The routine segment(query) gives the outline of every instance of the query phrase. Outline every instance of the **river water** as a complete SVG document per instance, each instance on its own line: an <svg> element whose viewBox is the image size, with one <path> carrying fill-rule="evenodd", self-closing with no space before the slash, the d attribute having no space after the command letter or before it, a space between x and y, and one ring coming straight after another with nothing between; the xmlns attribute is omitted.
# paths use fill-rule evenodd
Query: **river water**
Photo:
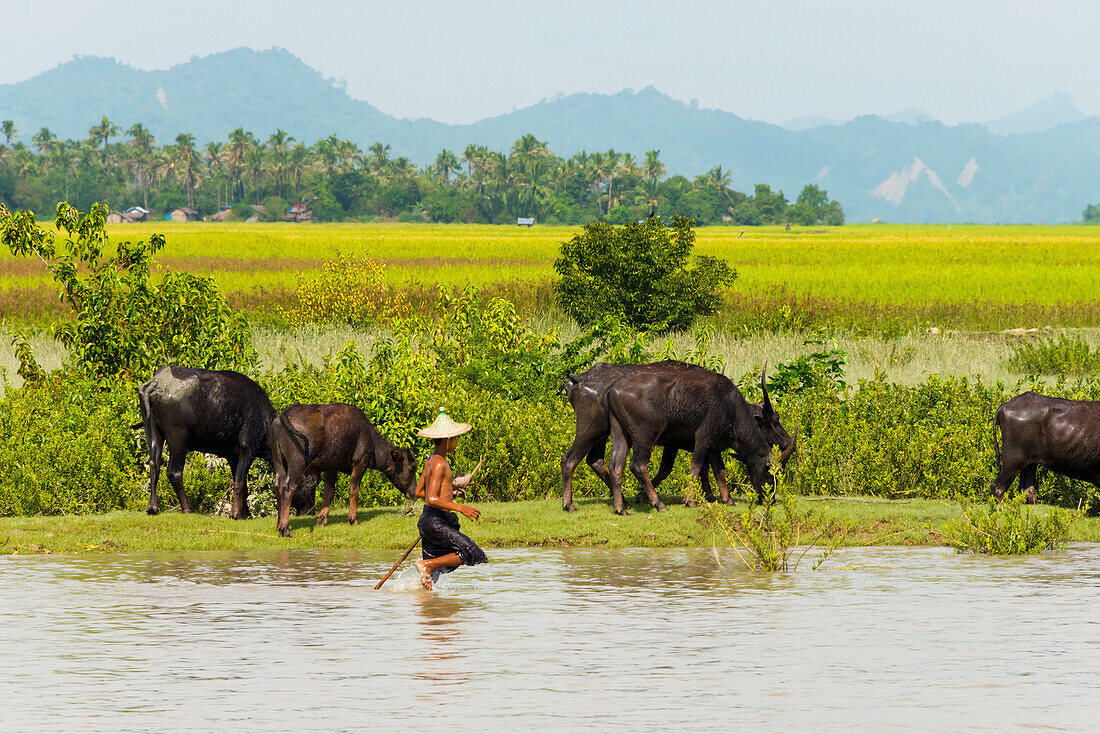
<svg viewBox="0 0 1100 734"><path fill-rule="evenodd" d="M398 555L372 551L287 551L0 558L0 730L7 732L523 731L1002 731L1007 729L1093 731L1100 725L1100 551L1092 544L1026 558L963 557L942 549L880 548L840 551L819 569L769 575L747 573L732 555L705 550L627 549L495 550L490 564L445 575L433 593L418 590L410 568L394 576L380 592L371 588Z"/></svg>

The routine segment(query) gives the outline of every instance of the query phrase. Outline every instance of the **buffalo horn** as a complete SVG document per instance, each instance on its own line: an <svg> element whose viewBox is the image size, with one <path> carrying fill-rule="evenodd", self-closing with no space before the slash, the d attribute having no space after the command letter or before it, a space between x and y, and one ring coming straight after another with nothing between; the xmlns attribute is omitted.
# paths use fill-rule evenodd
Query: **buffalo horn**
<svg viewBox="0 0 1100 734"><path fill-rule="evenodd" d="M765 361L762 369L761 378L761 385L763 393L763 411L770 421L773 415L774 417L774 410L770 401L766 380L766 371L767 365Z"/></svg>
<svg viewBox="0 0 1100 734"><path fill-rule="evenodd" d="M781 466L785 467L786 464L794 452L796 447L798 434L798 427L796 427L794 435L790 444L780 455Z"/></svg>

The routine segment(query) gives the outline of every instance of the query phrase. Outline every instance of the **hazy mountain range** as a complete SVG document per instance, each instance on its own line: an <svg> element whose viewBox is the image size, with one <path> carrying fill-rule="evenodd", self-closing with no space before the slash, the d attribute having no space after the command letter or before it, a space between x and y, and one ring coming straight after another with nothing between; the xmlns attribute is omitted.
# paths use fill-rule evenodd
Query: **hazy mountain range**
<svg viewBox="0 0 1100 734"><path fill-rule="evenodd" d="M430 163L444 147L460 154L470 142L505 151L523 134L533 133L559 155L609 149L641 155L657 148L670 173L692 176L719 164L731 171L735 189L751 192L754 183L767 183L794 199L805 183L817 183L842 203L850 221L939 222L1061 222L1078 220L1086 204L1100 202L1100 118L1084 116L1064 92L995 121L947 126L919 110L907 110L886 117L864 116L848 121L811 117L775 125L682 103L650 87L639 91L559 96L513 112L465 125L448 125L428 119L407 120L389 116L368 103L348 97L341 83L327 79L285 50L238 49L201 58L164 70L142 71L105 58L79 57L26 81L0 86L0 119L14 120L24 142L43 125L62 138L83 138L104 114L123 128L142 121L162 144L171 142L179 132L192 132L199 141L225 140L230 130L242 126L262 139L279 127L307 144L333 133L365 147L380 140L418 164Z"/></svg>

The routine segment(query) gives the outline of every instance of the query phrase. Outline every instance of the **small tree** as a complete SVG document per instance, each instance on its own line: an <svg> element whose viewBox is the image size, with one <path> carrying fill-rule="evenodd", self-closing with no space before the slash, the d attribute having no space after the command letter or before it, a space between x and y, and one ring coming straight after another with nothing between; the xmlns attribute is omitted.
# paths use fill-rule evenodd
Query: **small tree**
<svg viewBox="0 0 1100 734"><path fill-rule="evenodd" d="M60 299L71 307L74 319L57 323L52 328L53 335L70 350L69 366L94 377L146 377L159 365L174 364L206 368L247 367L256 360L246 316L230 309L212 279L172 271L158 283L149 282L152 257L164 244L164 237L153 234L147 242L122 242L109 247L105 227L106 207L95 203L88 214L83 214L65 202L57 204L56 229L64 234L60 248L56 233L39 227L31 210L10 211L0 203L0 239L13 255L39 258L60 286ZM21 364L19 375L36 377L41 375L24 337L17 335L15 341Z"/></svg>
<svg viewBox="0 0 1100 734"><path fill-rule="evenodd" d="M721 304L720 287L732 285L738 274L726 262L707 256L696 256L692 267L687 266L695 237L693 220L675 216L671 229L658 218L654 217L640 223L632 223L619 227L600 222L585 224L584 231L563 244L554 268L561 277L554 285L557 301L578 323L587 326L613 314L634 329L656 331L680 330L690 327L697 317L715 313Z"/></svg>

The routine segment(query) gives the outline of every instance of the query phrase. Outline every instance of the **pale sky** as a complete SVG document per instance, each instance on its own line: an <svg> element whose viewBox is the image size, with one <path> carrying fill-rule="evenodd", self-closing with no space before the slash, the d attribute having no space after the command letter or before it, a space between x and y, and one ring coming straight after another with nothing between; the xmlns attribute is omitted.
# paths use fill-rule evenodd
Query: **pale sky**
<svg viewBox="0 0 1100 734"><path fill-rule="evenodd" d="M1069 92L1085 114L1100 114L1100 3L1062 0L923 0L915 2L797 0L637 2L596 0L525 3L484 0L422 0L394 2L236 2L232 0L146 3L75 0L0 0L0 15L6 27L0 50L0 84L22 81L79 55L109 56L141 69L160 69L233 47L284 47L326 76L346 80L348 93L396 117L429 117L446 123L465 123L522 108L559 92L613 92L652 85L676 99L774 123L809 114L841 119L918 108L947 123L984 122L1026 107L1058 91Z"/></svg>

